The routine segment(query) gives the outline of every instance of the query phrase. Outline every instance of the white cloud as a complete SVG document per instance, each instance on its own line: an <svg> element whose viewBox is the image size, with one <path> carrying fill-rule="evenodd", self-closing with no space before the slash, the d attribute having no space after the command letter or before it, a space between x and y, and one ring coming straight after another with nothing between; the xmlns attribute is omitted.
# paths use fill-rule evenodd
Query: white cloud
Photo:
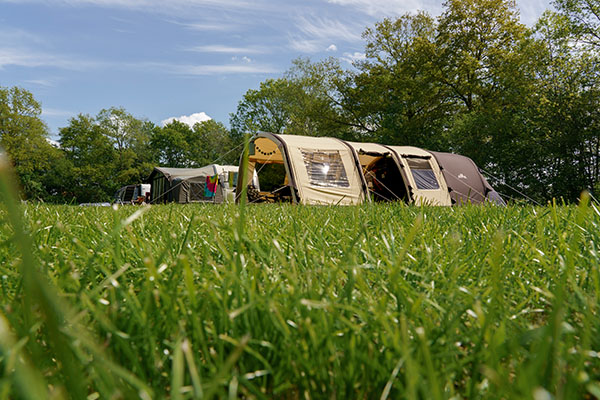
<svg viewBox="0 0 600 400"><path fill-rule="evenodd" d="M77 113L70 111L43 107L42 110L42 116L45 117L71 117L75 115Z"/></svg>
<svg viewBox="0 0 600 400"><path fill-rule="evenodd" d="M289 38L290 48L296 51L306 53L314 53L324 51L336 51L338 46L331 44L333 40L349 43L355 43L361 41L361 34L364 29L363 25L358 23L346 24L336 20L319 17L309 17L303 16L298 19L296 25L299 33L290 33Z"/></svg>
<svg viewBox="0 0 600 400"><path fill-rule="evenodd" d="M50 144L56 148L60 148L60 143L57 141L50 138L46 138L46 141Z"/></svg>
<svg viewBox="0 0 600 400"><path fill-rule="evenodd" d="M300 17L297 24L298 29L305 35L311 39L319 39L328 40L330 44L332 39L337 39L349 42L354 42L361 39L361 34L364 28L361 24L345 24L337 20L333 20L325 18L317 17L308 18L306 17Z"/></svg>
<svg viewBox="0 0 600 400"><path fill-rule="evenodd" d="M265 9L266 5L265 3L261 6L260 2L249 0L171 0L167 1L161 0L0 0L0 3L23 3L44 4L52 6L93 6L109 8L119 8L137 10L162 14L189 16L193 11L197 11L209 8L221 10L255 10L258 8Z"/></svg>
<svg viewBox="0 0 600 400"><path fill-rule="evenodd" d="M252 47L238 47L222 45L207 45L203 46L198 46L185 49L189 51L204 53L234 53L257 54L265 53L268 51L264 48Z"/></svg>
<svg viewBox="0 0 600 400"><path fill-rule="evenodd" d="M197 31L228 31L233 29L233 26L230 24L224 24L222 21L218 22L202 22L188 23L180 22L172 20L167 21L180 26L182 26L188 30Z"/></svg>
<svg viewBox="0 0 600 400"><path fill-rule="evenodd" d="M278 69L270 65L254 64L252 59L245 57L239 58L240 64L206 65L191 65L140 61L142 62L126 63L108 61L86 60L68 56L47 54L27 49L20 49L0 48L0 69L7 66L15 66L31 68L46 67L75 71L108 68L115 70L137 70L152 69L158 72L179 75L220 75L243 74L263 74L280 73ZM38 80L30 82L41 85L46 84L51 85L51 83Z"/></svg>
<svg viewBox="0 0 600 400"><path fill-rule="evenodd" d="M372 16L381 17L385 17L423 10L427 11L435 15L439 14L442 10L441 1L437 0L327 0L328 3L354 8L361 12Z"/></svg>
<svg viewBox="0 0 600 400"><path fill-rule="evenodd" d="M0 48L0 68L11 65L25 67L52 67L69 70L84 70L108 65L105 63L78 59L73 57L58 55L54 55L32 50L25 48Z"/></svg>
<svg viewBox="0 0 600 400"><path fill-rule="evenodd" d="M192 128L196 123L199 123L213 119L204 112L198 112L200 113L195 113L188 116L184 115L177 117L170 117L166 119L161 121L162 126L164 126L171 122L175 120L186 124Z"/></svg>
<svg viewBox="0 0 600 400"><path fill-rule="evenodd" d="M241 61L249 64L250 63L254 62L254 60L246 56L244 56L240 58L236 56L235 56L230 59L233 61Z"/></svg>
<svg viewBox="0 0 600 400"><path fill-rule="evenodd" d="M31 42L34 43L43 43L46 41L38 35L25 31L21 29L9 28L11 29L4 28L0 28L0 43L8 44L25 43Z"/></svg>
<svg viewBox="0 0 600 400"><path fill-rule="evenodd" d="M23 82L33 85L42 87L46 87L50 88L51 87L55 87L57 84L56 80L50 79L34 79L30 80L26 80Z"/></svg>
<svg viewBox="0 0 600 400"><path fill-rule="evenodd" d="M273 74L281 72L276 68L269 65L263 65L251 64L247 63L243 64L204 65L180 65L172 64L148 63L140 64L139 68L153 67L160 70L160 71L178 75L221 75L244 74Z"/></svg>
<svg viewBox="0 0 600 400"><path fill-rule="evenodd" d="M355 53L344 53L344 56L340 58L350 64L352 64L358 61L362 61L366 60L366 57L365 53L357 52L353 52Z"/></svg>
<svg viewBox="0 0 600 400"><path fill-rule="evenodd" d="M290 48L293 50L304 53L314 53L320 51L323 47L321 41L315 40L311 40L296 38L290 38Z"/></svg>

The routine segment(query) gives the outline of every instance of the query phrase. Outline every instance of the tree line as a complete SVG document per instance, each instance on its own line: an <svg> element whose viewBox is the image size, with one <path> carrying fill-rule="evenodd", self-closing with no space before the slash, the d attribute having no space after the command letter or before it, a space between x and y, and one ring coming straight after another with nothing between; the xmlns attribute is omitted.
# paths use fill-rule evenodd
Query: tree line
<svg viewBox="0 0 600 400"><path fill-rule="evenodd" d="M161 127L149 121L135 117L122 108L113 107L101 110L96 116L81 114L71 119L68 126L59 129L59 139L57 145L48 141L48 131L41 118L41 106L30 93L20 88L0 88L0 143L12 161L20 181L24 198L49 202L72 203L110 201L118 188L128 184L143 182L148 177L154 166L190 168L200 167L218 161L222 163L237 163L238 154L222 154L223 149L233 148L230 132L222 123L210 120L190 126L175 120Z"/></svg>
<svg viewBox="0 0 600 400"><path fill-rule="evenodd" d="M600 46L600 3L596 0L554 0L555 12L546 11L532 28L522 25L514 0L446 0L442 14L436 19L423 11L382 20L364 31L365 56L346 69L337 58L315 61L297 58L282 78L264 80L258 89L247 90L230 119L230 129L212 120L191 127L176 121L163 127L135 118L121 108L104 109L96 116L79 115L60 131L60 148L46 143L47 131L40 117L40 107L31 94L19 88L2 88L0 94L0 143L12 158L27 197L58 201L95 201L108 198L117 187L144 179L154 165L190 167L208 164L226 155L222 162L237 163L239 152L226 153L239 145L245 132L267 131L279 133L338 137L351 140L424 147L431 150L456 152L470 157L492 177L491 183L503 193L512 196L515 189L541 202L555 197L575 201L583 189L600 190L600 68L598 53Z"/></svg>

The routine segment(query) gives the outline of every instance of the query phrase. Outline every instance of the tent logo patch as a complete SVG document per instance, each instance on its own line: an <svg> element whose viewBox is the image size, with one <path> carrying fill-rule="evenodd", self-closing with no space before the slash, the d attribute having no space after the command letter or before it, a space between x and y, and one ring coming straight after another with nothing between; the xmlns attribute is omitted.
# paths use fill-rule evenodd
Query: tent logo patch
<svg viewBox="0 0 600 400"><path fill-rule="evenodd" d="M464 180L468 179L466 175L465 177L465 175L461 173L461 174L458 175L459 180L460 179L464 179Z"/></svg>

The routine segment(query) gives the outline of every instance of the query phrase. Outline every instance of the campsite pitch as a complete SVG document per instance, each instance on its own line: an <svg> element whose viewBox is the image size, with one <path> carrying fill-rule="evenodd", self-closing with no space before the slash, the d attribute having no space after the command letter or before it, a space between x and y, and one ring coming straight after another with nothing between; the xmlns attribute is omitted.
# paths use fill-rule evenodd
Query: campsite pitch
<svg viewBox="0 0 600 400"><path fill-rule="evenodd" d="M240 207L233 205L169 205L113 208L36 205L21 206L22 222L0 205L0 369L0 398L220 398L558 398L600 398L599 266L600 216L597 206L584 201L580 206L427 208L394 204L375 204L346 207L316 207L268 204Z"/></svg>

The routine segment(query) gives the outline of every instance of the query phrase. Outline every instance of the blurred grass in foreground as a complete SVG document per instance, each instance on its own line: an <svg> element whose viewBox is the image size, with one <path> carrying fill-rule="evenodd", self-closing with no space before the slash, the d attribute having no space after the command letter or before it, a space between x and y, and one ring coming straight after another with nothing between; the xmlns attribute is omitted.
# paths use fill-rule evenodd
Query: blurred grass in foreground
<svg viewBox="0 0 600 400"><path fill-rule="evenodd" d="M353 207L307 207L284 205L247 205L241 220L239 207L206 205L98 208L33 204L22 206L6 200L0 212L0 398L202 398L536 398L600 398L600 321L598 317L600 218L598 208L585 199L580 206L427 208L388 204Z"/></svg>

